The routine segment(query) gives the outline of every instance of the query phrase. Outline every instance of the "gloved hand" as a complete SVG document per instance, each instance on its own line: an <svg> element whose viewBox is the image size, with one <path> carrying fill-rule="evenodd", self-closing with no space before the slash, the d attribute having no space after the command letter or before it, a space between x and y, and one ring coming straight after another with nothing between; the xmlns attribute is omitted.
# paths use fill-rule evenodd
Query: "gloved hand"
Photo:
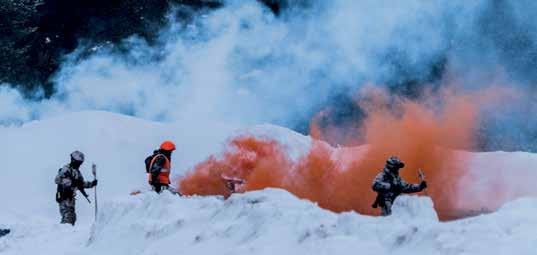
<svg viewBox="0 0 537 255"><path fill-rule="evenodd" d="M93 180L91 183L93 187L97 186L98 182L98 180Z"/></svg>
<svg viewBox="0 0 537 255"><path fill-rule="evenodd" d="M423 181L421 182L419 188L420 186L420 190L425 190L423 189L427 188L427 184L426 181Z"/></svg>

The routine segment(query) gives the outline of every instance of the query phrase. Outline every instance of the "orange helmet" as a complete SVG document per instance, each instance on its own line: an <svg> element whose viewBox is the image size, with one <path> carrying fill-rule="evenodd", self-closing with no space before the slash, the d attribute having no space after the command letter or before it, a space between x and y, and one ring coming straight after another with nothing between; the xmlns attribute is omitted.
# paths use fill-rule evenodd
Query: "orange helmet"
<svg viewBox="0 0 537 255"><path fill-rule="evenodd" d="M174 143L170 141L165 141L161 144L160 149L168 151L174 151L176 148Z"/></svg>

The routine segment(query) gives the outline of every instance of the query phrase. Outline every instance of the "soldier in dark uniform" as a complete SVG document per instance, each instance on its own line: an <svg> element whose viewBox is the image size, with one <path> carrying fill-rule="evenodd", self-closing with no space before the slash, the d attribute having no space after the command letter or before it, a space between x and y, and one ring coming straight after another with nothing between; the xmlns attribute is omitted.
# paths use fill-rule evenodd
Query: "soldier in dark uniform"
<svg viewBox="0 0 537 255"><path fill-rule="evenodd" d="M373 182L372 189L378 194L373 206L373 208L381 207L381 215L386 216L391 214L391 208L396 198L403 193L413 193L421 191L427 187L427 183L423 181L419 184L410 184L403 180L399 175L399 170L404 167L404 163L396 157L394 155L388 159L384 168L376 177Z"/></svg>
<svg viewBox="0 0 537 255"><path fill-rule="evenodd" d="M66 223L74 225L76 221L75 203L76 191L78 189L86 196L84 189L92 188L97 185L97 179L90 182L85 181L79 169L84 160L84 154L79 151L74 151L71 155L71 162L60 169L55 179L55 183L57 184L57 190L56 199L59 204L60 212L62 218L61 223Z"/></svg>

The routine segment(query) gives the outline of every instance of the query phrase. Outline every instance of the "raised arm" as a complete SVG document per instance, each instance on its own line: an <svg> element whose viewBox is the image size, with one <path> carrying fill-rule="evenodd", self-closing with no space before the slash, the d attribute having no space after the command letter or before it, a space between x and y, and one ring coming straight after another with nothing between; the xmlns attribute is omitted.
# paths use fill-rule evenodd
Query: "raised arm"
<svg viewBox="0 0 537 255"><path fill-rule="evenodd" d="M92 188L97 185L97 181L96 180L92 181L85 181L85 180L81 173L76 181L77 183L77 187L79 190Z"/></svg>
<svg viewBox="0 0 537 255"><path fill-rule="evenodd" d="M401 180L401 192L404 193L414 193L422 191L423 188L422 188L420 184L410 184L403 180Z"/></svg>

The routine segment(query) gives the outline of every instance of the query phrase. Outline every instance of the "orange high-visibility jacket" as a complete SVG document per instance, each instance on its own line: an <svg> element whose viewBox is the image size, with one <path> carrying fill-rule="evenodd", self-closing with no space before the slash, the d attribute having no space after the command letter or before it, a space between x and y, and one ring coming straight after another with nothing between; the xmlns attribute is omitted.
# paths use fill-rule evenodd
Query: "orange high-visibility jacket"
<svg viewBox="0 0 537 255"><path fill-rule="evenodd" d="M165 158L165 163L160 172L158 176L158 183L167 185L170 184L170 174L171 164L170 160L164 155L162 154L158 154L153 157L149 166L149 169L151 169L157 158L161 156ZM148 174L148 179L149 183L152 183L152 176L150 171Z"/></svg>

